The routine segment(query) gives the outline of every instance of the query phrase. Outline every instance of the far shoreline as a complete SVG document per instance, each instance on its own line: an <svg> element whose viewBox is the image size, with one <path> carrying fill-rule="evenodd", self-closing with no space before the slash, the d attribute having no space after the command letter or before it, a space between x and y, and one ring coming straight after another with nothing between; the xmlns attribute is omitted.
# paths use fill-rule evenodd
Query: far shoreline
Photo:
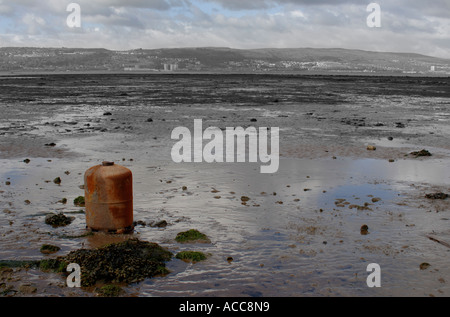
<svg viewBox="0 0 450 317"><path fill-rule="evenodd" d="M384 77L407 78L450 78L450 74L444 73L402 73L380 72L367 72L321 71L292 71L280 72L276 71L272 72L256 71L224 71L220 70L202 71L186 71L180 70L174 71L152 70L134 70L130 71L120 70L115 71L103 70L67 71L38 70L34 71L0 71L0 77L13 77L34 76L65 75L170 75L174 76L181 75L238 75L247 76L252 75L263 76L287 76L310 77L315 76L352 77Z"/></svg>

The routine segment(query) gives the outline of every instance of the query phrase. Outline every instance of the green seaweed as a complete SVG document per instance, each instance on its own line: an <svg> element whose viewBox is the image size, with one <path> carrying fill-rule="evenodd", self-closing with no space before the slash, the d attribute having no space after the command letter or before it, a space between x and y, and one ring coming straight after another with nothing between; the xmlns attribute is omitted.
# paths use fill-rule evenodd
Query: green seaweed
<svg viewBox="0 0 450 317"><path fill-rule="evenodd" d="M195 251L182 251L178 253L177 253L175 257L178 259L188 262L197 262L205 260L207 257L203 252Z"/></svg>
<svg viewBox="0 0 450 317"><path fill-rule="evenodd" d="M210 241L208 237L204 234L195 229L190 229L190 230L183 232L178 233L175 239L176 241L180 243L195 242L204 242L209 243Z"/></svg>

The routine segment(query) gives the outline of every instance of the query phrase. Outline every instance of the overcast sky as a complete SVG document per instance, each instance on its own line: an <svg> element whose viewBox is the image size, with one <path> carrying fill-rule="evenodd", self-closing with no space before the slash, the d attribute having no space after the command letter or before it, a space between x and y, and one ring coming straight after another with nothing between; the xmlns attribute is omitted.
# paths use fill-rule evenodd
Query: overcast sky
<svg viewBox="0 0 450 317"><path fill-rule="evenodd" d="M412 52L441 57L450 58L450 0L315 0L125 0L0 0L0 46L77 47L100 47L119 50L142 48L217 46L237 48L296 47L332 47L395 52ZM370 13L365 10L371 2L379 3L381 10L381 28L371 28L367 26L366 20ZM70 28L66 21L70 13L65 10L72 1L80 5L81 11L81 27Z"/></svg>

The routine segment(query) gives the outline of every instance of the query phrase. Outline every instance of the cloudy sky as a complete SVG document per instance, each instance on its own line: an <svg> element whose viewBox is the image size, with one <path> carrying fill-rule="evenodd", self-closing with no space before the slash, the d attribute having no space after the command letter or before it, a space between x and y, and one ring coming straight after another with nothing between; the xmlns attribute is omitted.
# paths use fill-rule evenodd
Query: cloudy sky
<svg viewBox="0 0 450 317"><path fill-rule="evenodd" d="M100 47L119 50L142 48L217 46L237 48L296 47L333 47L396 52L412 52L441 57L450 58L450 0L248 0L56 0L0 0L0 46L79 47ZM381 27L368 28L367 17L371 14L366 9L371 2L377 2L381 9ZM71 2L78 3L81 10L81 27L68 27L67 18L71 13L66 10Z"/></svg>

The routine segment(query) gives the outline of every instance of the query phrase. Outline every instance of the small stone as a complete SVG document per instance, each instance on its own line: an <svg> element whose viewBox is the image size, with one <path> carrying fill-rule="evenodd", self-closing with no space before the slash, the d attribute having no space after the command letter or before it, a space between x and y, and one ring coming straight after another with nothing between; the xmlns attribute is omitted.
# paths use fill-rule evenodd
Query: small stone
<svg viewBox="0 0 450 317"><path fill-rule="evenodd" d="M52 181L56 184L60 184L61 182L61 178L59 177L56 178Z"/></svg>
<svg viewBox="0 0 450 317"><path fill-rule="evenodd" d="M432 154L427 150L424 149L420 151L416 151L409 153L412 155L416 157L428 156L432 156Z"/></svg>
<svg viewBox="0 0 450 317"><path fill-rule="evenodd" d="M429 263L423 262L425 263L421 263L419 267L420 267L420 270L424 270L431 266Z"/></svg>
<svg viewBox="0 0 450 317"><path fill-rule="evenodd" d="M241 199L242 202L246 202L250 200L250 198L246 196L242 196Z"/></svg>
<svg viewBox="0 0 450 317"><path fill-rule="evenodd" d="M368 229L369 229L367 225L362 225L360 231L362 236L363 235L367 235L368 233Z"/></svg>
<svg viewBox="0 0 450 317"><path fill-rule="evenodd" d="M367 150L373 151L376 150L376 147L372 145L368 145L370 146L367 146Z"/></svg>
<svg viewBox="0 0 450 317"><path fill-rule="evenodd" d="M27 284L23 284L19 286L19 292L23 293L24 294L29 294L36 293L37 289L37 288L31 285Z"/></svg>

